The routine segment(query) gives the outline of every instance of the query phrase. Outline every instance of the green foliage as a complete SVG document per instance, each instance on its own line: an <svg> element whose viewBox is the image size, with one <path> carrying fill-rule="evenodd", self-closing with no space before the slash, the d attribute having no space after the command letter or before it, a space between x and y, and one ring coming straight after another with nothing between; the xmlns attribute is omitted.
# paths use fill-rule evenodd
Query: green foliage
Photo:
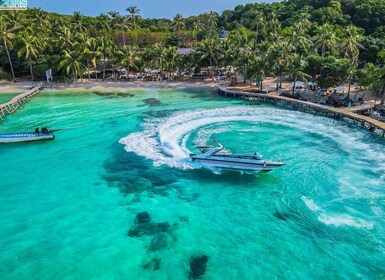
<svg viewBox="0 0 385 280"><path fill-rule="evenodd" d="M12 76L5 71L4 72L3 68L0 67L0 80L7 80L11 81L12 80Z"/></svg>
<svg viewBox="0 0 385 280"><path fill-rule="evenodd" d="M381 64L377 53L385 48L385 0L290 0L277 3L258 3L239 5L233 10L227 10L222 13L210 12L185 18L178 14L172 19L147 19L140 16L141 11L135 6L128 7L124 15L113 11L94 17L89 17L75 11L72 15L61 15L36 9L14 12L0 12L0 66L8 71L15 67L16 76L31 74L42 78L46 69L52 68L55 74L82 77L91 68L102 69L105 78L105 69L156 67L166 71L214 66L237 66L236 71L244 73L245 78L262 80L266 75L275 75L280 82L287 75L302 77L308 74L317 79L322 87L333 86L354 78L358 67L359 76L373 68L364 68L366 63ZM176 48L193 46L198 52L183 57L176 55ZM227 37L221 39L219 33L223 28L229 31Z"/></svg>

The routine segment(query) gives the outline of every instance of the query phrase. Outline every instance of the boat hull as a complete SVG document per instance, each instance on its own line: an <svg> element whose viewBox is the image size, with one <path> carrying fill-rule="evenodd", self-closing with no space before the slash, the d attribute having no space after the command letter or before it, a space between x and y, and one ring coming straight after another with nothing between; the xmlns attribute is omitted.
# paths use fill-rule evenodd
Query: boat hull
<svg viewBox="0 0 385 280"><path fill-rule="evenodd" d="M13 143L26 142L37 141L48 140L52 140L55 138L54 137L53 133L44 134L26 133L10 133L8 134L0 134L0 143Z"/></svg>
<svg viewBox="0 0 385 280"><path fill-rule="evenodd" d="M194 162L197 162L207 167L224 169L235 170L250 172L269 172L280 167L284 165L284 163L278 162L262 161L257 163L245 162L236 162L216 160L212 160L207 158L203 158L191 157Z"/></svg>

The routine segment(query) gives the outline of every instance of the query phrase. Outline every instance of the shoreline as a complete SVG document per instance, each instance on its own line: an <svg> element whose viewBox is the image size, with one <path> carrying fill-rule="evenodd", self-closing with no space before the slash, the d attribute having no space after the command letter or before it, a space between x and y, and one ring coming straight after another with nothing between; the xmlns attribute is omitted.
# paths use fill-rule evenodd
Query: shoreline
<svg viewBox="0 0 385 280"><path fill-rule="evenodd" d="M151 89L166 89L205 88L211 88L216 89L218 85L216 82L208 81L184 81L162 82L144 81L146 82L140 81L131 82L123 81L103 81L99 82L91 81L93 82L74 83L67 86L53 86L52 88L48 87L43 90L44 92L57 91L90 91L119 90L144 89L142 90ZM38 83L36 82L19 82L15 83L0 83L0 94L10 94L21 93L29 89ZM225 83L220 84L223 86Z"/></svg>

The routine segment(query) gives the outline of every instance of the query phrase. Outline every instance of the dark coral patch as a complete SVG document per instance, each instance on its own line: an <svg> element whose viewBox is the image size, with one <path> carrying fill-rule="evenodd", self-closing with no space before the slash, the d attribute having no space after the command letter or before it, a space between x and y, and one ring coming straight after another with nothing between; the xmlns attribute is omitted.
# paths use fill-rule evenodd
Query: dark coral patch
<svg viewBox="0 0 385 280"><path fill-rule="evenodd" d="M273 215L275 215L273 216L281 220L286 221L289 217L289 215L287 214L276 211Z"/></svg>
<svg viewBox="0 0 385 280"><path fill-rule="evenodd" d="M195 256L190 259L190 266L189 279L198 279L202 277L205 273L207 268L207 263L209 259L209 257L205 255L200 255L202 256Z"/></svg>
<svg viewBox="0 0 385 280"><path fill-rule="evenodd" d="M138 224L132 227L128 232L128 236L133 237L139 237L147 235L154 235L163 232L167 232L170 228L170 224L166 222L162 223L159 223L150 222L146 223Z"/></svg>
<svg viewBox="0 0 385 280"><path fill-rule="evenodd" d="M152 271L156 271L160 269L161 267L161 259L159 258L153 258L152 260L147 263L143 265L143 267L145 270Z"/></svg>
<svg viewBox="0 0 385 280"><path fill-rule="evenodd" d="M154 98L147 98L143 100L144 103L151 106L156 106L161 105L161 103L158 99Z"/></svg>
<svg viewBox="0 0 385 280"><path fill-rule="evenodd" d="M152 238L150 246L148 248L149 251L152 252L159 251L163 249L167 249L171 246L169 245L171 241L169 235L165 233L161 233L156 235Z"/></svg>
<svg viewBox="0 0 385 280"><path fill-rule="evenodd" d="M151 221L151 217L148 212L140 212L142 213L138 213L136 217L135 222L136 224L140 224L147 223Z"/></svg>
<svg viewBox="0 0 385 280"><path fill-rule="evenodd" d="M123 93L121 92L117 94L119 97L131 97L135 96L135 94L127 93Z"/></svg>

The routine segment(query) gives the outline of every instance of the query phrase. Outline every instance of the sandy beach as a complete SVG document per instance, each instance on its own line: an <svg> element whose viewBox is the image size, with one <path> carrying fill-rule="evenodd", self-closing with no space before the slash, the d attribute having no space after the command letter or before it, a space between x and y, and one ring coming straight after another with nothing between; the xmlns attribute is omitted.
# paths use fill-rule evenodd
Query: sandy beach
<svg viewBox="0 0 385 280"><path fill-rule="evenodd" d="M196 88L216 88L218 85L217 80L213 81L209 78L204 80L188 80L167 82L141 81L113 81L109 80L103 81L88 80L78 81L66 86L62 85L55 85L51 88L46 88L45 91L54 91L58 90L63 91L87 91L89 90L94 91L142 89L151 89ZM12 83L4 81L0 81L0 94L21 93L31 88L39 82L23 81ZM283 81L282 85L282 89L276 90L275 78L271 77L267 77L263 82L263 89L268 91L269 94L278 95L283 92L288 90L292 85L292 81ZM366 90L357 90L352 86L351 94L351 98L358 98L362 97L364 101L372 103L380 103L380 97L376 97L373 92ZM237 90L248 90L259 89L253 84L251 88L249 83L238 82L237 86L232 89ZM231 83L228 81L222 81L221 86L227 86Z"/></svg>

